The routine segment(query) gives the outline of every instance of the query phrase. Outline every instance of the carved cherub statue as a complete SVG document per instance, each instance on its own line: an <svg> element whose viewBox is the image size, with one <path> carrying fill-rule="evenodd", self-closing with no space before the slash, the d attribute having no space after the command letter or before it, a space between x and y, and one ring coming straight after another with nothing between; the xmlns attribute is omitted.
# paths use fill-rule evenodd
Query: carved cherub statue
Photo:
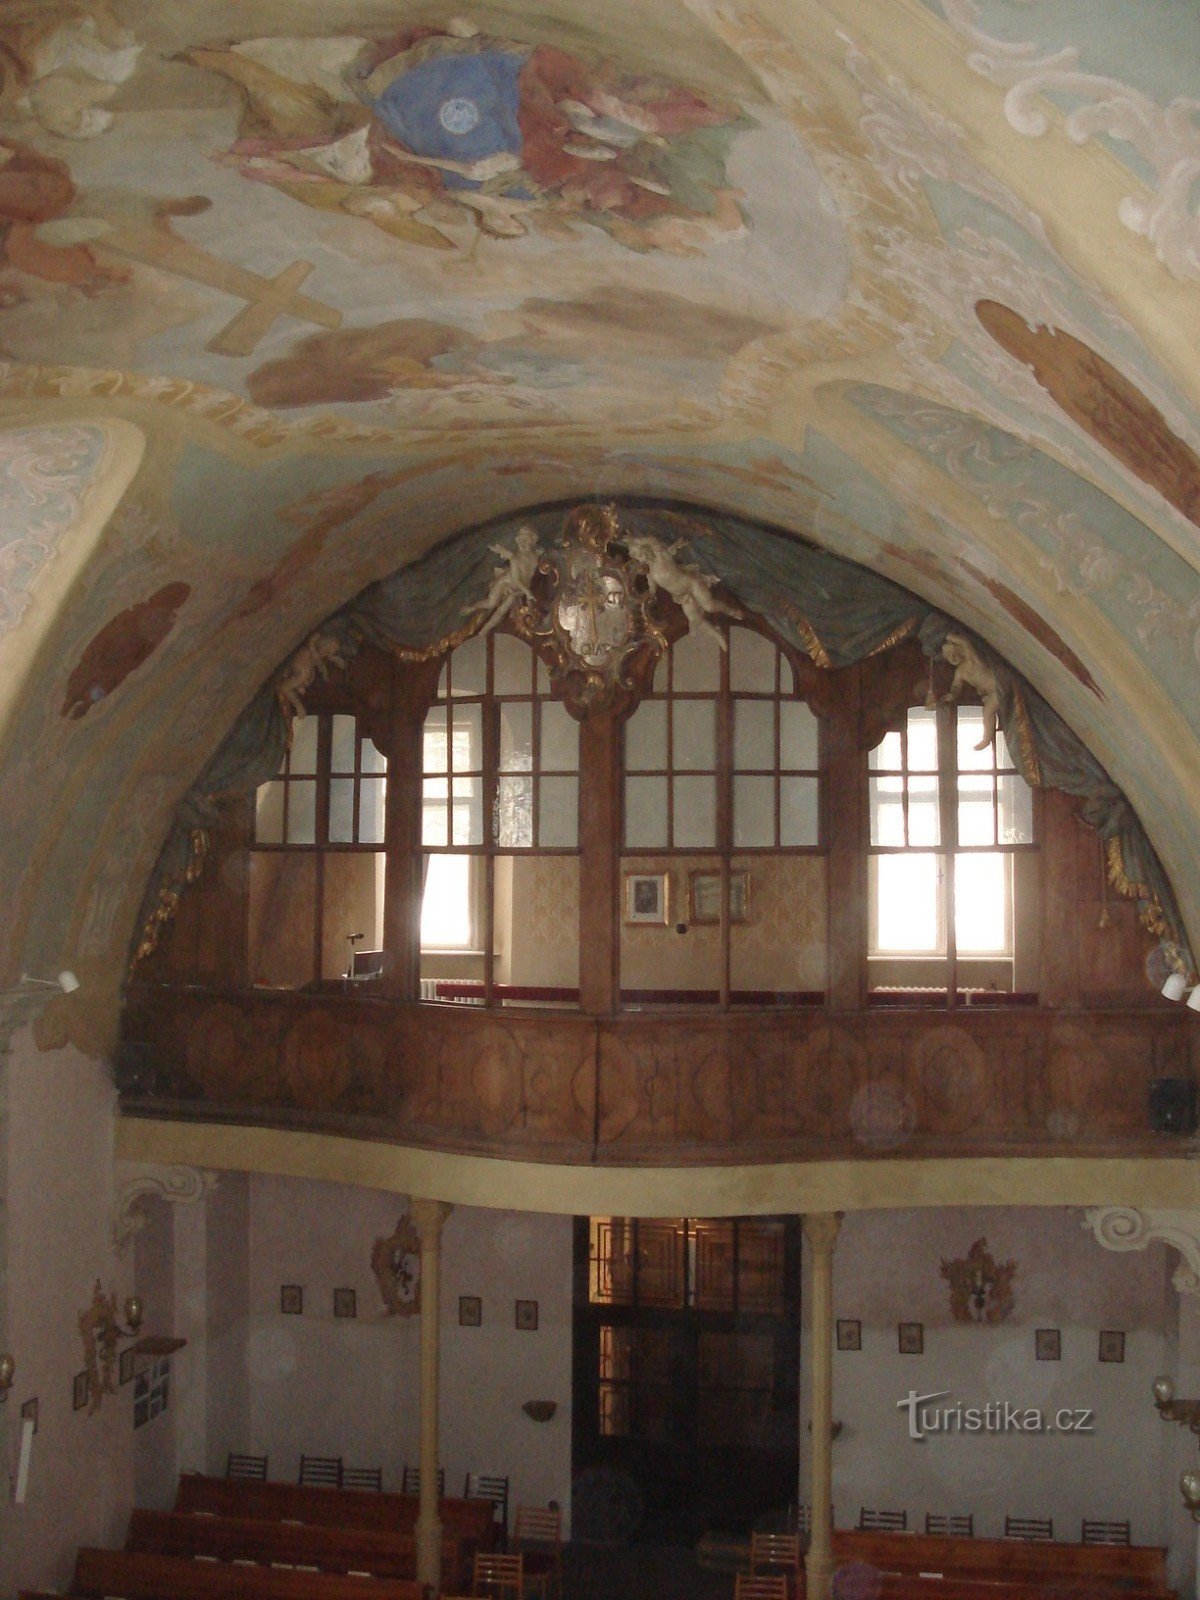
<svg viewBox="0 0 1200 1600"><path fill-rule="evenodd" d="M696 564L681 565L674 557L687 541L681 538L668 546L654 534L630 536L625 542L631 557L644 566L651 595L662 589L680 606L692 630L709 632L723 651L728 647L725 638L709 619L714 613L739 618L743 613L713 596L712 588L719 579L701 573Z"/></svg>
<svg viewBox="0 0 1200 1600"><path fill-rule="evenodd" d="M332 635L314 633L299 648L288 663L276 686L276 694L285 713L302 720L307 713L302 698L317 676L327 680L330 670L344 668L347 663L342 654L342 643Z"/></svg>
<svg viewBox="0 0 1200 1600"><path fill-rule="evenodd" d="M951 630L946 636L941 651L942 657L955 669L949 692L942 698L946 704L956 702L965 686L973 688L980 694L983 713L984 727L983 738L974 748L981 751L996 740L999 706L999 687L994 673L983 661L970 641L960 633Z"/></svg>
<svg viewBox="0 0 1200 1600"><path fill-rule="evenodd" d="M522 598L534 601L531 585L542 553L535 528L527 524L519 528L515 537L515 550L500 544L490 544L488 548L503 559L504 565L494 568L492 580L484 599L463 608L462 615L469 616L481 611L487 615L478 636L486 635L499 624Z"/></svg>

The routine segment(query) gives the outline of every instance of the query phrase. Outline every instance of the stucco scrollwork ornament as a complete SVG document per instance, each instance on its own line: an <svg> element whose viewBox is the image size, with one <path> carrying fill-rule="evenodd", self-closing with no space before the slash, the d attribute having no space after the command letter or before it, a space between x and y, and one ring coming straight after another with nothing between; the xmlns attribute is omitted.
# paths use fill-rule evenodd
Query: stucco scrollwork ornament
<svg viewBox="0 0 1200 1600"><path fill-rule="evenodd" d="M371 1265L388 1315L408 1316L421 1311L421 1241L419 1232L411 1215L405 1214L400 1218L391 1236L376 1238L371 1257Z"/></svg>
<svg viewBox="0 0 1200 1600"><path fill-rule="evenodd" d="M1095 1207L1085 1210L1082 1227L1091 1232L1103 1248L1118 1252L1141 1251L1156 1239L1173 1247L1182 1257L1171 1279L1180 1295L1200 1295L1200 1210L1143 1210L1127 1207Z"/></svg>
<svg viewBox="0 0 1200 1600"><path fill-rule="evenodd" d="M171 1203L194 1203L202 1199L216 1185L217 1175L213 1172L182 1165L161 1166L156 1164L127 1162L118 1164L113 1219L113 1242L117 1252L123 1254L134 1236L145 1228L148 1218L144 1202L155 1197Z"/></svg>
<svg viewBox="0 0 1200 1600"><path fill-rule="evenodd" d="M482 636L504 622L538 650L565 705L579 719L638 693L638 682L668 646L667 624L656 614L654 601L662 593L678 606L689 630L708 632L724 650L724 636L711 620L717 615L742 616L737 607L713 593L718 579L679 559L685 540L668 544L653 534L623 528L615 506L576 506L566 517L560 538L544 549L533 526L521 526L511 547L497 542L488 547L504 562L495 568L486 594L463 608L463 616L483 619L475 631Z"/></svg>
<svg viewBox="0 0 1200 1600"><path fill-rule="evenodd" d="M943 1258L940 1272L950 1285L950 1310L955 1322L996 1325L1006 1320L1014 1308L1013 1280L1018 1264L1012 1259L999 1264L988 1249L986 1239L981 1237L973 1243L965 1258L953 1261Z"/></svg>

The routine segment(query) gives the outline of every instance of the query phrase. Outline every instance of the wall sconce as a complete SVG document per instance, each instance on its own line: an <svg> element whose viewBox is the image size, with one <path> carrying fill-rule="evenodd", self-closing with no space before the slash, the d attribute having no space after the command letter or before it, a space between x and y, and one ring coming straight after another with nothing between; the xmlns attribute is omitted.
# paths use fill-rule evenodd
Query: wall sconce
<svg viewBox="0 0 1200 1600"><path fill-rule="evenodd" d="M557 1409L557 1402L549 1399L531 1399L524 1402L522 1409L531 1419L537 1422L547 1422L553 1418Z"/></svg>
<svg viewBox="0 0 1200 1600"><path fill-rule="evenodd" d="M12 1355L8 1353L0 1354L0 1404L6 1401L14 1380L16 1363Z"/></svg>
<svg viewBox="0 0 1200 1600"><path fill-rule="evenodd" d="M1200 1400L1176 1400L1173 1380L1167 1376L1160 1376L1153 1382L1153 1391L1156 1408L1163 1420L1186 1425L1200 1436Z"/></svg>
<svg viewBox="0 0 1200 1600"><path fill-rule="evenodd" d="M118 1319L116 1293L104 1294L98 1278L94 1285L91 1305L79 1314L79 1325L83 1343L90 1402L89 1415L98 1410L104 1393L116 1393L116 1358L120 1340L137 1338L143 1319L144 1310L141 1298L136 1295L126 1296L123 1309L127 1326L122 1327Z"/></svg>
<svg viewBox="0 0 1200 1600"><path fill-rule="evenodd" d="M1192 1470L1184 1472L1180 1479L1180 1489L1186 1506L1195 1521L1200 1522L1200 1472Z"/></svg>
<svg viewBox="0 0 1200 1600"><path fill-rule="evenodd" d="M74 972L64 969L55 980L47 980L34 977L26 973L21 974L21 983L30 985L59 988L64 994L69 994L75 991L80 987L80 983Z"/></svg>

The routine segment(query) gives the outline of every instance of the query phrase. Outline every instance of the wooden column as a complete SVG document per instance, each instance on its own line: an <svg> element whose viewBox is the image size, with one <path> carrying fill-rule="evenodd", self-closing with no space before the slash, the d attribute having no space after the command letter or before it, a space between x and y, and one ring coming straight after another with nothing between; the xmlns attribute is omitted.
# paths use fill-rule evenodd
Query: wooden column
<svg viewBox="0 0 1200 1600"><path fill-rule="evenodd" d="M418 1581L438 1593L441 1587L442 1526L439 1514L438 1491L439 1451L440 1245L442 1227L452 1208L447 1203L414 1197L410 1209L421 1240L419 1435L420 1493L416 1532Z"/></svg>
<svg viewBox="0 0 1200 1600"><path fill-rule="evenodd" d="M611 1014L619 1008L619 974L620 838L621 804L619 756L621 731L613 713L598 713L584 720L580 727L580 789L579 812L580 846L580 1009L593 1014Z"/></svg>
<svg viewBox="0 0 1200 1600"><path fill-rule="evenodd" d="M806 1600L829 1600L833 1564L831 1531L832 1469L832 1360L833 1338L832 1275L833 1255L841 1219L840 1213L814 1213L803 1217L803 1227L812 1265L810 1288L812 1312L810 1327L812 1387L811 1396L812 1467L811 1476L811 1537L806 1559Z"/></svg>
<svg viewBox="0 0 1200 1600"><path fill-rule="evenodd" d="M426 713L436 693L441 658L414 666L395 664L386 729L371 735L388 760L385 821L386 871L383 945L384 951L383 983L388 993L407 1001L419 998L420 926L423 890L422 803L423 731Z"/></svg>
<svg viewBox="0 0 1200 1600"><path fill-rule="evenodd" d="M829 716L826 733L827 777L828 901L828 987L830 1008L841 1011L859 1010L865 1005L867 986L866 756L860 737L861 673L849 668L837 675L842 697Z"/></svg>
<svg viewBox="0 0 1200 1600"><path fill-rule="evenodd" d="M1042 878L1041 907L1041 974L1037 987L1041 1005L1058 1008L1074 1008L1080 1005L1079 927L1081 890L1077 862L1077 850L1084 828L1075 815L1075 800L1058 790L1042 790L1040 819ZM1085 842L1097 875L1091 886L1098 882L1099 859L1095 836L1087 829Z"/></svg>

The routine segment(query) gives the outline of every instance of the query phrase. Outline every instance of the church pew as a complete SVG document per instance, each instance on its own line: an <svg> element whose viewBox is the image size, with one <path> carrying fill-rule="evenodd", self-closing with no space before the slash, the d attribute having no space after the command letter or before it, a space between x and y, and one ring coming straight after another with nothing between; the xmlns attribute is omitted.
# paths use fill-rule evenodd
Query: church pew
<svg viewBox="0 0 1200 1600"><path fill-rule="evenodd" d="M125 1548L132 1551L188 1557L210 1556L223 1561L248 1559L263 1563L280 1562L301 1563L336 1572L369 1572L374 1576L414 1579L416 1575L415 1535L384 1530L233 1518L135 1509L132 1513ZM445 1583L469 1583L470 1573L464 1566L460 1541L451 1534L442 1535L442 1570Z"/></svg>
<svg viewBox="0 0 1200 1600"><path fill-rule="evenodd" d="M1033 1542L835 1529L833 1536L833 1552L836 1563L865 1562L882 1572L904 1574L941 1573L947 1578L977 1579L983 1581L1034 1579L1074 1583L1077 1594L1081 1580L1098 1593L1112 1590L1128 1596L1159 1596L1169 1594L1164 1548L1147 1546L1087 1546L1053 1542Z"/></svg>
<svg viewBox="0 0 1200 1600"><path fill-rule="evenodd" d="M416 1582L238 1565L136 1552L81 1548L78 1553L70 1594L100 1600L107 1596L121 1596L125 1600L425 1600L426 1589Z"/></svg>
<svg viewBox="0 0 1200 1600"><path fill-rule="evenodd" d="M923 1576L913 1573L883 1573L869 1590L874 1600L1112 1600L1129 1595L1140 1597L1153 1594L1157 1600L1174 1600L1174 1591L1127 1590L1118 1582L1098 1587L1093 1581L1059 1575L1040 1578L1034 1575L1006 1579L951 1576Z"/></svg>
<svg viewBox="0 0 1200 1600"><path fill-rule="evenodd" d="M419 1506L418 1497L372 1491L303 1486L295 1483L217 1478L187 1472L181 1475L174 1509L183 1512L204 1512L220 1516L267 1520L282 1520L409 1532L415 1530ZM498 1536L491 1501L444 1498L437 1503L443 1530L459 1539L468 1560L476 1549L490 1549Z"/></svg>

